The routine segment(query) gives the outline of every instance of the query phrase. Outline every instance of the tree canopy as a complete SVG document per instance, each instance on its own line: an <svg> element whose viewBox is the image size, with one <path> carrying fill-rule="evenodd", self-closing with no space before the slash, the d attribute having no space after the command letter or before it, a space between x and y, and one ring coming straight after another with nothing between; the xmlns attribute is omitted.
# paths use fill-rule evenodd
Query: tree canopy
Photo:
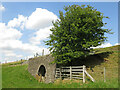
<svg viewBox="0 0 120 90"><path fill-rule="evenodd" d="M76 58L80 58L85 57L89 54L92 49L89 47L95 47L102 44L103 42L107 40L105 36L105 33L110 33L110 30L102 28L108 23L104 23L103 20L103 18L109 18L105 16L103 16L103 13L102 13L93 7L92 7L88 5L87 6L83 5L79 6L80 5L72 5L70 6L64 7L65 13L64 13L61 11L59 11L60 16L58 20L55 22L53 22L53 26L55 26L51 29L49 30L53 33L50 36L48 41L46 41L46 45L49 45L49 50L50 48L51 53L54 57L55 59L54 63L65 63L69 62L74 59Z"/></svg>

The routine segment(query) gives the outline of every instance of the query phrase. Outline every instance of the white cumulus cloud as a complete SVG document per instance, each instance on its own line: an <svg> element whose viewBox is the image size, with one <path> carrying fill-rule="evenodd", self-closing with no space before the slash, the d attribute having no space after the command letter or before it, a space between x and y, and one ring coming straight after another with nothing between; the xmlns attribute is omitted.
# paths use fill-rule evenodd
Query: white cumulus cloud
<svg viewBox="0 0 120 90"><path fill-rule="evenodd" d="M18 17L16 18L12 18L14 19L9 21L7 26L10 27L15 28L16 27L20 27L21 29L36 30L42 29L48 27L52 26L52 20L53 22L57 20L58 18L55 14L51 12L46 9L39 8L35 8L37 9L29 16L18 15Z"/></svg>
<svg viewBox="0 0 120 90"><path fill-rule="evenodd" d="M16 54L11 50L5 50L5 49L1 51L2 53L2 55L3 53L5 57L22 57L22 55L18 55Z"/></svg>
<svg viewBox="0 0 120 90"><path fill-rule="evenodd" d="M40 29L36 32L34 34L35 36L31 38L30 37L30 42L35 45L40 44L40 41L47 39L48 36L49 38L49 36L52 32L49 30L54 26L51 26L46 28Z"/></svg>
<svg viewBox="0 0 120 90"><path fill-rule="evenodd" d="M58 18L55 14L51 12L46 9L39 8L35 8L37 9L29 16L18 15L18 17L16 18L14 18L7 23L7 25L4 23L0 23L0 51L1 55L0 57L2 61L2 62L7 61L13 61L20 60L22 58L27 58L27 59L34 56L36 52L37 53L41 55L43 49L44 49L44 53L45 55L50 53L49 50L42 45L40 45L40 42L43 40L47 39L47 38L51 33L50 29L54 26L52 26L52 21L54 21L58 19ZM34 30L35 30L34 33L31 33L32 36L32 34L35 36L28 38L31 41L27 43L26 43L21 40L21 38L24 34L25 31L26 34L28 30L26 30L27 29ZM21 29L25 29L25 30L23 31L18 30Z"/></svg>
<svg viewBox="0 0 120 90"><path fill-rule="evenodd" d="M93 48L100 48L111 47L113 45L109 43L105 43L103 44L102 44L96 47L90 47Z"/></svg>
<svg viewBox="0 0 120 90"><path fill-rule="evenodd" d="M27 17L25 17L22 15L18 15L18 18L14 18L14 19L9 21L8 23L8 27L21 27L19 28L24 29L25 23L27 19Z"/></svg>
<svg viewBox="0 0 120 90"><path fill-rule="evenodd" d="M0 43L4 42L4 41L10 39L8 40L13 39L19 39L22 35L22 33L16 29L12 28L8 28L5 24L6 23L0 23ZM0 44L0 45L1 45L2 44Z"/></svg>
<svg viewBox="0 0 120 90"><path fill-rule="evenodd" d="M39 30L39 29L48 27L52 25L52 21L54 21L58 19L58 18L55 14L51 12L46 9L39 8L35 8L37 9L28 17L28 20L27 20L25 25L27 29L33 29L31 30L35 29L33 30Z"/></svg>
<svg viewBox="0 0 120 90"><path fill-rule="evenodd" d="M22 33L16 29L7 27L5 24L6 23L0 23L0 51L1 57L0 55L1 60L5 60L9 59L13 57L14 58L15 57L19 57L17 56L22 57L22 55L18 54L15 53L14 50L11 49L11 46L15 48L16 44L16 43L10 41L19 41L20 37L21 39Z"/></svg>
<svg viewBox="0 0 120 90"><path fill-rule="evenodd" d="M120 45L120 43L116 43L115 45Z"/></svg>

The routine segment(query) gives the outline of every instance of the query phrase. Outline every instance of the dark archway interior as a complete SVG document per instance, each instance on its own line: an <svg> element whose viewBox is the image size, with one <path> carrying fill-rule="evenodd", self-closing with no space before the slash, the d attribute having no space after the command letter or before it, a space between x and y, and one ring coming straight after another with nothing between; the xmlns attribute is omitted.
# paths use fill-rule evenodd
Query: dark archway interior
<svg viewBox="0 0 120 90"><path fill-rule="evenodd" d="M41 65L38 72L39 77L41 74L44 78L45 76L46 70L44 66L45 65Z"/></svg>

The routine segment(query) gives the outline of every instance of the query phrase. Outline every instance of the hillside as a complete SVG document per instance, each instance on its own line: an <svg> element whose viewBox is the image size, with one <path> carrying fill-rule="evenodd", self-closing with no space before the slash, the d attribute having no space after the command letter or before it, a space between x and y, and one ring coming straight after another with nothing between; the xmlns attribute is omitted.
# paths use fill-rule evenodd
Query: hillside
<svg viewBox="0 0 120 90"><path fill-rule="evenodd" d="M2 87L5 88L44 88L42 87L51 88L117 88L118 86L118 56L120 52L118 49L120 46L112 46L114 47L103 48L95 49L95 54L88 57L84 59L81 65L83 64L87 66L87 70L91 76L95 79L96 82L95 83L91 82L91 80L87 77L86 76L87 80L85 84L82 83L82 81L77 81L73 80L69 81L68 79L68 81L62 80L64 81L58 80L56 80L55 83L46 84L44 83L40 83L33 77L31 75L27 70L28 66L27 64L23 65L21 65L21 63L14 62L14 63L7 64L3 64L2 67ZM104 80L104 76L103 71L104 73L104 66L106 70L106 82L102 81Z"/></svg>
<svg viewBox="0 0 120 90"><path fill-rule="evenodd" d="M118 49L119 47L120 49L120 46L115 46L111 47L103 48L95 49L95 54L90 56L86 58L85 62L88 62L84 65L88 66L87 70L95 79L96 80L104 80L103 77L104 68L105 66L106 74L106 81L108 81L112 79L112 78L116 78L114 79L118 80L118 58L119 58L118 56L120 52Z"/></svg>

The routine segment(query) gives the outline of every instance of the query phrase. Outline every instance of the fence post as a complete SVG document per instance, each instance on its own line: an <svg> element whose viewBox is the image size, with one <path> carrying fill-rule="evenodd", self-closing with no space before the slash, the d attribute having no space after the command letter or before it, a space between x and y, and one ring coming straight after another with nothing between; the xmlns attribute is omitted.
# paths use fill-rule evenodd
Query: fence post
<svg viewBox="0 0 120 90"><path fill-rule="evenodd" d="M105 71L105 66L104 69L104 82L106 82Z"/></svg>
<svg viewBox="0 0 120 90"><path fill-rule="evenodd" d="M83 83L85 83L85 65L83 65Z"/></svg>
<svg viewBox="0 0 120 90"><path fill-rule="evenodd" d="M62 79L61 72L61 66L60 69L60 79Z"/></svg>
<svg viewBox="0 0 120 90"><path fill-rule="evenodd" d="M70 65L70 81L72 78L72 67Z"/></svg>

